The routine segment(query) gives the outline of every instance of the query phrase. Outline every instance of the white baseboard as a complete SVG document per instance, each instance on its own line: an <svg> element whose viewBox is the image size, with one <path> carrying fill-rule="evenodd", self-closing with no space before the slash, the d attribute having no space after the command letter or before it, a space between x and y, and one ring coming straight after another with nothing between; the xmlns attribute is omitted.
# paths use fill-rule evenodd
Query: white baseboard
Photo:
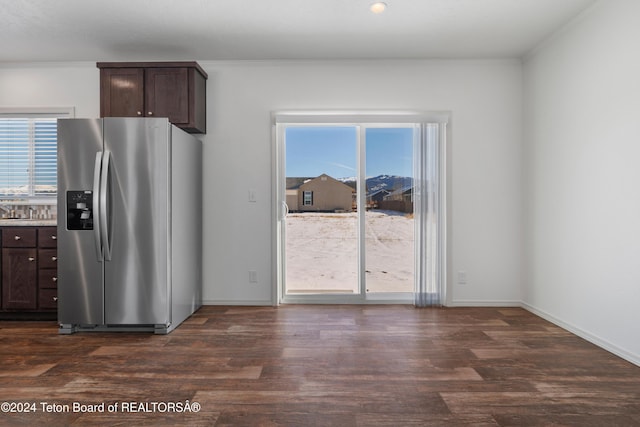
<svg viewBox="0 0 640 427"><path fill-rule="evenodd" d="M454 300L449 304L447 304L447 307L522 307L522 303L519 301L511 301L507 300L503 301L497 300Z"/></svg>
<svg viewBox="0 0 640 427"><path fill-rule="evenodd" d="M638 366L640 366L640 356L632 353L611 343L608 341L590 333L574 325L556 317L544 311L530 305L522 301L521 307L542 318L600 347L609 352Z"/></svg>
<svg viewBox="0 0 640 427"><path fill-rule="evenodd" d="M446 307L522 307L521 301L496 301L474 300L454 300ZM273 305L272 300L203 300L202 305L222 306L226 305L231 306L269 306ZM407 299L405 295L380 298L382 297L375 297L369 298L363 303L375 304L413 304L413 299ZM335 304L339 304L335 300L321 301L317 298L314 303ZM295 301L290 301L287 303L295 303ZM352 301L347 304L353 304ZM362 300L358 302L363 304Z"/></svg>
<svg viewBox="0 0 640 427"><path fill-rule="evenodd" d="M209 305L212 306L272 306L274 305L271 300L203 300L202 303L203 306Z"/></svg>

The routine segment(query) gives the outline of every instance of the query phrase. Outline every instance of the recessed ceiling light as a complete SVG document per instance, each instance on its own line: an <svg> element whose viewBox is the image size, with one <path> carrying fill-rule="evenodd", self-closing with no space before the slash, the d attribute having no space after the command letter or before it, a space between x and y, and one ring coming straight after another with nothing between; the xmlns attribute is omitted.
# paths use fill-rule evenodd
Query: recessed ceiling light
<svg viewBox="0 0 640 427"><path fill-rule="evenodd" d="M376 14L380 14L384 12L386 10L387 4L383 2L377 2L370 5L370 11Z"/></svg>

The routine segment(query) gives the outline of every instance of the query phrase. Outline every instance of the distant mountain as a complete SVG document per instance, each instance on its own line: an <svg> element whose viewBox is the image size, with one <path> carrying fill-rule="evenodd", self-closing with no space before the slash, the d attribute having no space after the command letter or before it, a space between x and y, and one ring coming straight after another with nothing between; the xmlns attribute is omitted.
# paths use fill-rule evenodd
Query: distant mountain
<svg viewBox="0 0 640 427"><path fill-rule="evenodd" d="M386 190L390 192L399 189L409 187L412 185L412 178L410 177L395 176L389 175L381 175L374 177L370 177L366 179L366 185L369 193L373 193L380 190ZM352 187L355 188L356 184L356 177L349 177L347 178L340 178L339 180Z"/></svg>
<svg viewBox="0 0 640 427"><path fill-rule="evenodd" d="M380 190L385 190L390 192L412 186L413 179L410 177L387 175L380 175L375 177L370 177L366 179L367 190L368 194L374 193ZM300 187L305 182L316 177L286 177L286 189L295 189ZM335 178L356 190L356 177L346 177L342 178Z"/></svg>

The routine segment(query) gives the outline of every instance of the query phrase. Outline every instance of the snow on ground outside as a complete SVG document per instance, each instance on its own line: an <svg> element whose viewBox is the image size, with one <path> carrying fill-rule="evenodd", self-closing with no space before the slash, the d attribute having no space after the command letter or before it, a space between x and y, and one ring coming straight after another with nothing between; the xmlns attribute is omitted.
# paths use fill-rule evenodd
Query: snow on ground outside
<svg viewBox="0 0 640 427"><path fill-rule="evenodd" d="M296 213L287 215L286 226L286 280L288 292L299 293L356 293L358 288L357 277L357 213ZM369 292L413 292L414 282L413 276L414 264L414 217L401 213L386 211L367 211L365 217L366 287Z"/></svg>

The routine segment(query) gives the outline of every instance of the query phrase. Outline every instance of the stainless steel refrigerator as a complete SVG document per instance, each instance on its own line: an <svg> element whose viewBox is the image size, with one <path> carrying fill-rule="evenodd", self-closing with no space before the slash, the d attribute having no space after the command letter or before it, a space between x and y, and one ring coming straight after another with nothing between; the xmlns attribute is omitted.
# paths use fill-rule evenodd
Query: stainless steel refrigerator
<svg viewBox="0 0 640 427"><path fill-rule="evenodd" d="M200 141L161 118L106 118L102 119L59 119L58 124L58 306L59 333L66 334L86 330L103 331L146 330L161 334L169 333L201 306L202 255L202 149Z"/></svg>

